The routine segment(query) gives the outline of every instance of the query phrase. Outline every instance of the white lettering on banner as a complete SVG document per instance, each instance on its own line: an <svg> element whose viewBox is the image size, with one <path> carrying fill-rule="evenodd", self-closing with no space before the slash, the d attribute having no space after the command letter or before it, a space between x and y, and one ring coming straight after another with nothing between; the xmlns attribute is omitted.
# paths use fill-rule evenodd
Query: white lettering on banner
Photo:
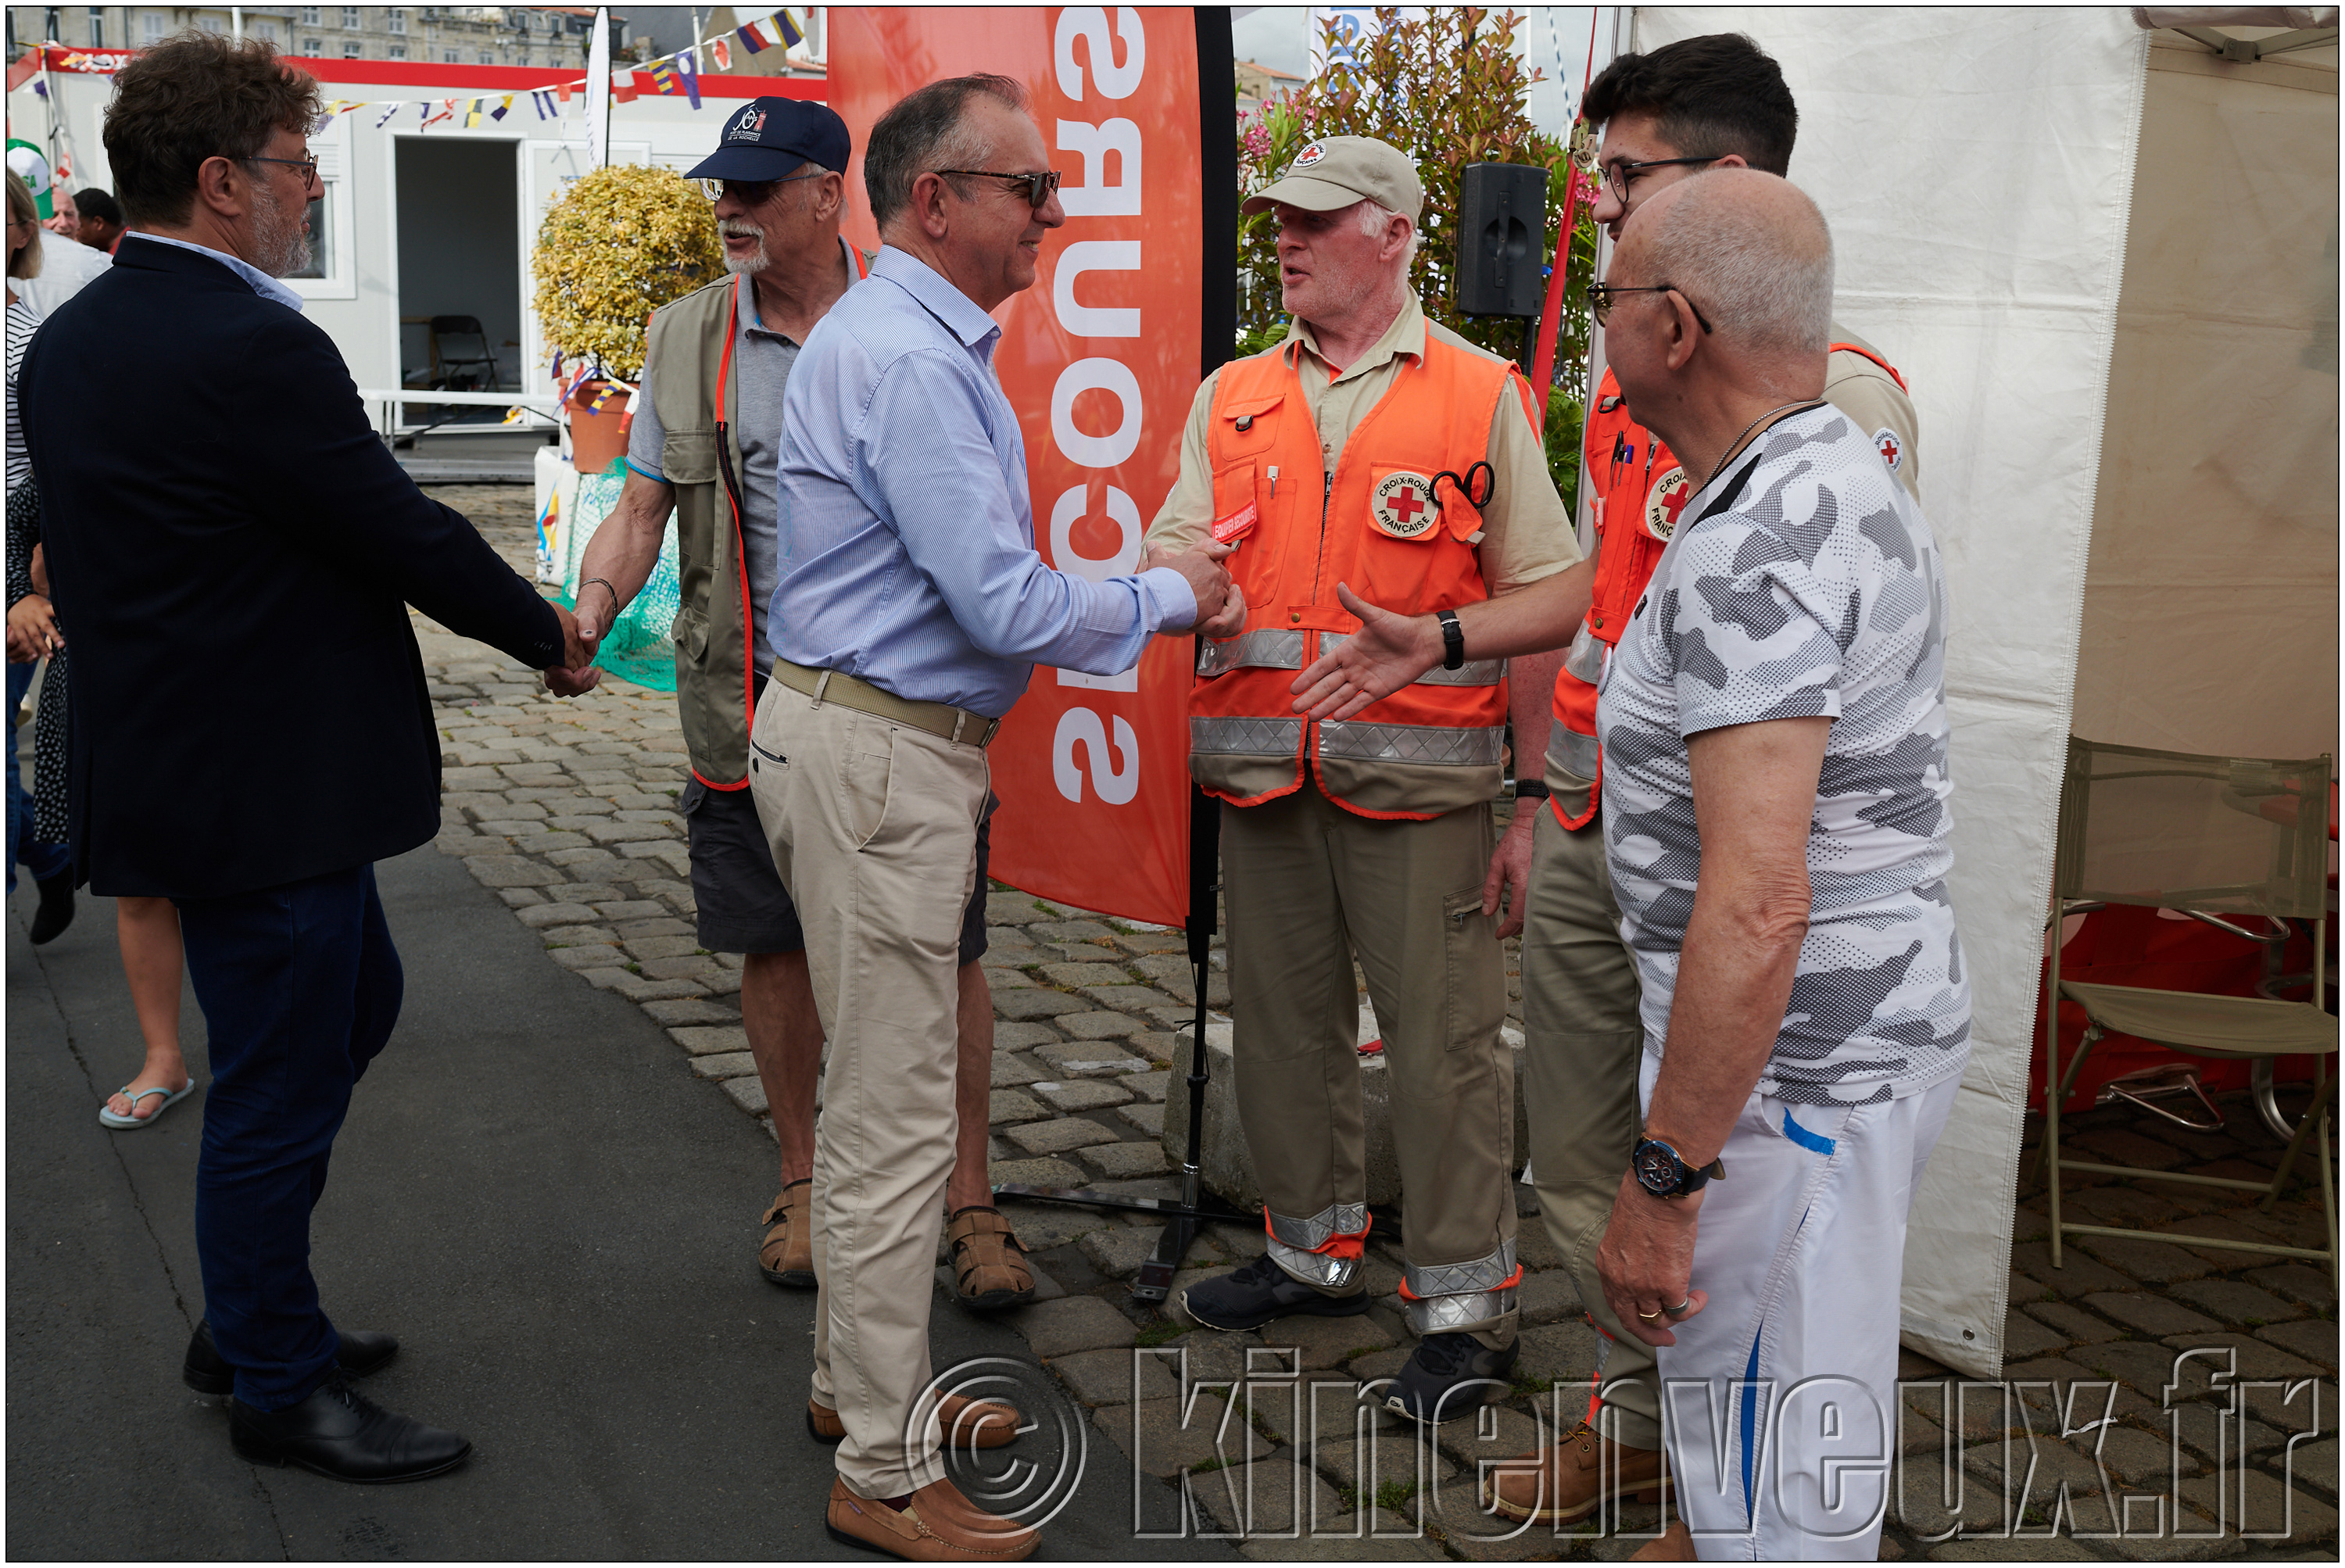
<svg viewBox="0 0 2345 1568"><path fill-rule="evenodd" d="M1120 99L1130 96L1141 84L1145 60L1145 32L1138 11L1130 7L1117 8L1116 36L1125 47L1122 64L1115 64L1111 46L1105 7L1068 7L1061 11L1055 32L1054 53L1057 81L1063 95L1078 103L1084 98L1082 70L1075 59L1074 46L1079 39L1086 42L1092 80L1104 98Z"/></svg>
<svg viewBox="0 0 2345 1568"><path fill-rule="evenodd" d="M1138 570L1145 528L1135 504L1124 491L1112 484L1106 487L1103 510L1119 533L1115 549L1105 557L1089 557L1075 547L1073 527L1088 514L1086 486L1073 486L1061 495L1053 506L1050 521L1051 556L1061 571L1097 583ZM1138 666L1118 675L1096 676L1064 668L1059 671L1059 684L1063 687L1132 693L1139 691Z"/></svg>
<svg viewBox="0 0 2345 1568"><path fill-rule="evenodd" d="M1141 311L1136 308L1085 307L1074 299L1074 283L1084 272L1094 270L1134 271L1142 267L1142 248L1137 240L1089 240L1072 242L1064 247L1058 260L1053 283L1053 302L1058 320L1072 335L1092 337L1138 338L1141 333Z"/></svg>
<svg viewBox="0 0 2345 1568"><path fill-rule="evenodd" d="M1062 370L1052 390L1051 428L1053 445L1078 467L1111 471L1132 458L1142 438L1145 412L1136 373L1121 359L1101 356L1079 359ZM1081 182L1061 188L1060 199L1069 219L1139 217L1142 213L1142 135L1134 119L1115 117L1100 122L1056 119L1057 148L1081 158ZM1146 56L1145 27L1138 10L1117 7L1112 38L1106 7L1069 7L1060 13L1053 39L1057 86L1072 104L1085 101L1085 71L1076 56L1077 41L1084 43L1091 87L1101 99L1128 98L1142 83ZM1130 718L1076 706L1061 714L1053 739L1053 779L1061 796L1071 804L1083 801L1085 777L1101 803L1123 807L1137 799L1140 781L1139 738ZM1076 299L1077 285L1086 272L1135 272L1143 270L1142 246L1138 239L1072 239L1056 258L1051 297L1057 323L1073 339L1141 339L1142 312L1136 307L1085 306ZM1089 484L1065 490L1051 507L1049 533L1050 557L1060 571L1096 583L1139 570L1145 527L1138 508L1123 487L1105 485L1103 509L1118 537L1111 553L1094 557L1076 548L1075 529L1090 515ZM1112 433L1089 435L1073 423L1074 403L1089 390L1112 393L1119 404ZM1135 696L1140 688L1137 667L1116 676L1093 676L1064 668L1056 672L1060 687Z"/></svg>
<svg viewBox="0 0 2345 1568"><path fill-rule="evenodd" d="M1059 195L1068 217L1136 216L1142 212L1142 138L1136 124L1128 118L1112 118L1099 124L1061 119L1055 122L1059 151L1077 153L1082 159L1082 178L1081 185L1062 185ZM1110 154L1117 156L1117 184L1106 184Z"/></svg>
<svg viewBox="0 0 2345 1568"><path fill-rule="evenodd" d="M1087 708L1074 708L1061 715L1053 740L1053 775L1058 788L1066 800L1081 803L1084 773L1073 758L1079 744L1089 751L1091 781L1100 799L1109 805L1128 805L1138 794L1140 765L1137 734L1129 721L1121 716L1112 718L1115 748L1122 754L1121 770L1108 771L1103 765L1112 763L1106 729L1098 715Z"/></svg>
<svg viewBox="0 0 2345 1568"><path fill-rule="evenodd" d="M1141 394L1135 372L1121 360L1090 357L1069 365L1055 382L1051 402L1051 428L1054 443L1073 462L1086 467L1112 468L1128 460L1136 449L1142 433L1142 413ZM1082 392L1095 390L1110 392L1119 400L1119 423L1112 433L1100 436L1086 435L1073 424L1072 405Z"/></svg>

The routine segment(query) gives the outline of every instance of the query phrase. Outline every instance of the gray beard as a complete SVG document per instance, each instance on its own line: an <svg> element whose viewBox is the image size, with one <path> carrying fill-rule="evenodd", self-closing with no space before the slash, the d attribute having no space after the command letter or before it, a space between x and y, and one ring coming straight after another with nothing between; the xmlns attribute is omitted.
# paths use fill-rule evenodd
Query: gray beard
<svg viewBox="0 0 2345 1568"><path fill-rule="evenodd" d="M746 260L736 258L729 249L722 250L723 265L726 272L740 275L754 275L766 269L772 261L764 236L761 232L756 237L756 249ZM720 239L725 233L720 227Z"/></svg>
<svg viewBox="0 0 2345 1568"><path fill-rule="evenodd" d="M307 203L289 213L268 184L255 185L256 202L255 247L258 253L255 263L267 275L279 279L308 267L312 256L307 230Z"/></svg>

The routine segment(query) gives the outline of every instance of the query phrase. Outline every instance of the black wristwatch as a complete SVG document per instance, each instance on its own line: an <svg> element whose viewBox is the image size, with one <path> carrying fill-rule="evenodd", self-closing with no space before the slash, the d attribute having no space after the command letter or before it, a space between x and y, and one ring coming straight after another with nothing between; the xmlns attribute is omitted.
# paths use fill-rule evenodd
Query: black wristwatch
<svg viewBox="0 0 2345 1568"><path fill-rule="evenodd" d="M1709 1166L1700 1168L1689 1167L1670 1145L1659 1139L1644 1139L1636 1145L1632 1156L1632 1171L1639 1184L1652 1196L1667 1200L1685 1197L1724 1174L1722 1159L1714 1159Z"/></svg>
<svg viewBox="0 0 2345 1568"><path fill-rule="evenodd" d="M1442 628L1445 652L1443 668L1453 671L1461 668L1465 662L1462 627L1455 612L1449 609L1436 611L1436 617Z"/></svg>

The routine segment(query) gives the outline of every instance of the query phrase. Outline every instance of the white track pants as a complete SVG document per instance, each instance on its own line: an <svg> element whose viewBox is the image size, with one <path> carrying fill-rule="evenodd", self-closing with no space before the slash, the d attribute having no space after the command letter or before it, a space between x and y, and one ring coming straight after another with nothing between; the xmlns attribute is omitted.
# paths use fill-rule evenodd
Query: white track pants
<svg viewBox="0 0 2345 1568"><path fill-rule="evenodd" d="M1710 1295L1705 1310L1673 1329L1677 1343L1657 1354L1677 1505L1702 1560L1875 1560L1885 1510L1894 1444L1902 1263L1910 1199L1958 1092L1960 1074L1911 1096L1862 1106L1797 1105L1753 1094L1722 1149L1726 1176L1706 1188L1693 1258L1692 1285ZM1659 1062L1645 1056L1639 1102L1649 1105Z"/></svg>

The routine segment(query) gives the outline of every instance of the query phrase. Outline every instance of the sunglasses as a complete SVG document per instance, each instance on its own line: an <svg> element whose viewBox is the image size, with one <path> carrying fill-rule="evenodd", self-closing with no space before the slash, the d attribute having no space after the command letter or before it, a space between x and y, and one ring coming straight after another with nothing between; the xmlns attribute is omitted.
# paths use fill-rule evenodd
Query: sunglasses
<svg viewBox="0 0 2345 1568"><path fill-rule="evenodd" d="M783 185L817 178L831 171L818 168L810 172L777 179L756 181L704 178L695 181L712 203L728 193L746 205L758 206L769 199L777 189Z"/></svg>
<svg viewBox="0 0 2345 1568"><path fill-rule="evenodd" d="M967 169L941 169L933 172L946 176L995 178L1026 187L1026 197L1031 209L1038 211L1060 189L1062 175L1059 170L1050 170L1034 173L1015 173Z"/></svg>
<svg viewBox="0 0 2345 1568"><path fill-rule="evenodd" d="M1596 323L1601 327L1608 322L1618 296L1625 294L1677 292L1686 301L1704 332L1711 333L1714 330L1692 300L1673 284L1665 283L1650 286L1628 287L1594 282L1588 285L1586 292L1590 303Z"/></svg>

